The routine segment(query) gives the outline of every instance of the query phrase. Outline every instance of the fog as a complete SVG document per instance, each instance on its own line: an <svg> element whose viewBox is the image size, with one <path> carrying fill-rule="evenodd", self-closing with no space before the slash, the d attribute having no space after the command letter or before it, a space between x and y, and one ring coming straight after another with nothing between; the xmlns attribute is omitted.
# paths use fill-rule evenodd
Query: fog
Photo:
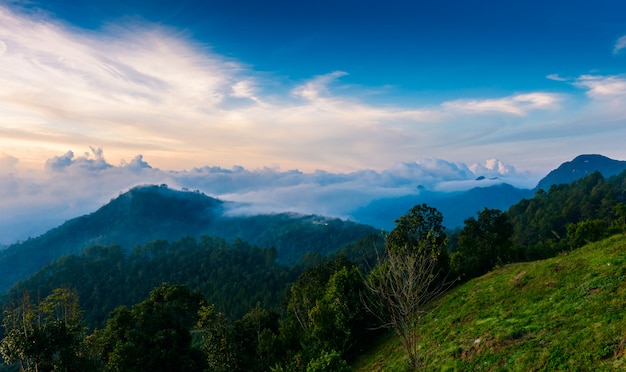
<svg viewBox="0 0 626 372"><path fill-rule="evenodd" d="M102 149L90 147L90 151L80 154L68 151L48 159L40 171L18 169L19 160L7 155L0 156L0 232L0 244L7 244L37 236L69 219L93 212L120 194L137 185L150 184L167 184L170 188L196 190L221 200L238 202L235 207L227 212L232 215L291 212L352 219L351 213L377 199L419 194L421 190L449 192L469 189L473 187L506 182L522 188L533 188L538 178L516 172L515 168L492 159L480 164L469 165L438 159L422 159L398 164L392 168L380 171L366 169L348 173L332 173L321 170L305 173L298 170L284 170L274 167L249 169L239 166L228 168L208 166L179 171L155 169L140 155L116 165L108 163ZM479 182L477 177L486 177Z"/></svg>

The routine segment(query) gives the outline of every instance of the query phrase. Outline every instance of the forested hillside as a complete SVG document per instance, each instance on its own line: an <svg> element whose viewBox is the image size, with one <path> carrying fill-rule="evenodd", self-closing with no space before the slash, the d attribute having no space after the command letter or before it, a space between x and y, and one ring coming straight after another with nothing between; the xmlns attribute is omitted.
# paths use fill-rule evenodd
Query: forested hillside
<svg viewBox="0 0 626 372"><path fill-rule="evenodd" d="M626 172L607 178L598 172L594 172L570 184L553 185L547 192L539 188L533 198L525 199L511 207L507 213L513 226L513 242L518 251L518 258L525 260L549 257L563 250L568 250L599 239L624 228L626 221Z"/></svg>
<svg viewBox="0 0 626 372"><path fill-rule="evenodd" d="M92 214L73 219L41 236L12 246L0 252L0 292L6 292L17 280L22 280L63 255L78 254L88 246L117 244L129 253L135 245L142 245L158 239L173 241L186 236L198 237L202 235L222 237L230 243L239 238L253 245L265 248L276 248L278 261L284 263L294 263L307 253L329 254L349 243L380 232L372 227L338 219L292 214L282 214L230 217L224 214L226 203L197 192L172 190L163 185L137 187L119 196Z"/></svg>
<svg viewBox="0 0 626 372"><path fill-rule="evenodd" d="M43 297L52 293L55 288L72 288L79 295L81 307L85 312L85 323L91 327L102 327L110 311L121 305L129 306L140 302L147 297L152 289L164 283L187 285L190 289L201 294L220 311L237 319L256 306L273 309L279 308L287 283L293 282L297 276L297 270L278 264L276 260L276 249L259 249L239 240L231 244L222 239L203 236L198 240L192 237L184 238L171 243L164 240L157 240L135 248L129 255L118 245L90 247L79 255L65 256L49 265L24 281L20 282L8 292L8 296L17 301L25 290Z"/></svg>
<svg viewBox="0 0 626 372"><path fill-rule="evenodd" d="M552 185L569 184L594 172L599 172L606 178L619 174L626 170L626 161L615 160L601 155L593 154L580 155L570 161L564 163L552 171L538 182L536 189L543 189L547 191Z"/></svg>
<svg viewBox="0 0 626 372"><path fill-rule="evenodd" d="M151 290L162 283L183 284L202 295L220 311L234 318L239 318L256 306L276 310L280 308L287 288L303 270L330 260L334 256L308 255L296 264L289 266L278 263L276 248L258 248L240 240L229 243L222 238L202 236L198 239L191 237L182 238L171 243L165 240L156 240L134 248L129 254L118 245L88 247L80 255L69 255L53 262L23 281L18 282L6 295L4 302L19 300L23 292L36 293L42 297L48 296L56 288L72 288L78 294L86 323L90 328L101 327L110 311L121 305L133 305L145 298ZM334 254L353 260L365 271L375 264L377 250L383 251L382 235L373 235L343 247Z"/></svg>

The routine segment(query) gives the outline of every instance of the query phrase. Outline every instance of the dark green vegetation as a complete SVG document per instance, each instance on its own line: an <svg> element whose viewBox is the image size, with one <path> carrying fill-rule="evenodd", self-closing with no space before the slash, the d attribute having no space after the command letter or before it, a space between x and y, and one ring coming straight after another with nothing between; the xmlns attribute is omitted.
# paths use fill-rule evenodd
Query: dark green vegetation
<svg viewBox="0 0 626 372"><path fill-rule="evenodd" d="M314 216L288 214L230 217L223 214L228 205L198 192L185 192L172 190L163 185L134 188L114 199L94 213L71 220L39 237L14 245L0 252L0 292L6 292L15 282L26 278L54 260L69 254L80 254L86 246L119 244L125 251L131 251L135 245L143 245L158 239L173 241L183 237L218 236L230 242L238 238L253 245L266 248L272 247L276 248L279 263L289 264L297 262L307 253L318 253L324 255L331 253L349 243L380 232L371 227L351 222Z"/></svg>
<svg viewBox="0 0 626 372"><path fill-rule="evenodd" d="M622 367L626 329L622 310L626 304L622 288L626 267L625 238L617 236L597 244L587 244L626 231L626 173L606 179L598 172L568 185L556 185L511 207L507 212L487 208L465 221L464 227L452 232L443 230L441 212L426 205L417 205L396 221L396 227L388 234L370 236L341 248L315 251L288 266L278 258L278 249L258 248L241 240L230 241L206 236L152 241L127 250L115 245L94 246L78 254L63 257L14 287L5 301L4 336L0 349L5 360L44 370L56 369L79 369L117 371L169 370L252 371L307 371L348 370L348 362L363 370L403 370L408 366L438 369L567 370ZM467 282L438 297L451 278ZM329 226L314 220L308 226L314 229ZM401 336L398 340L380 328L390 328ZM404 296L401 289L408 287L418 296ZM411 310L394 315L396 304ZM295 240L306 241L310 235L293 235ZM520 262L550 257L546 262Z"/></svg>
<svg viewBox="0 0 626 372"><path fill-rule="evenodd" d="M548 191L538 190L533 198L523 200L509 209L507 215L513 226L513 241L516 257L520 260L528 260L551 257L559 252L573 249L591 241L594 241L618 231L622 231L626 223L626 172L606 179L597 171L570 184L552 185Z"/></svg>
<svg viewBox="0 0 626 372"><path fill-rule="evenodd" d="M45 297L58 287L72 288L80 297L81 306L85 312L86 325L92 328L103 326L110 311L121 305L129 306L138 303L148 296L151 290L163 283L184 283L191 289L202 294L221 311L238 318L257 305L275 309L279 307L286 284L294 281L297 276L297 270L276 263L276 249L257 249L241 241L230 244L219 238L202 237L198 240L190 237L170 243L163 240L157 240L135 248L128 256L120 246L96 246L86 249L82 254L65 256L49 265L24 281L18 283L8 293L9 297L16 299L25 291Z"/></svg>

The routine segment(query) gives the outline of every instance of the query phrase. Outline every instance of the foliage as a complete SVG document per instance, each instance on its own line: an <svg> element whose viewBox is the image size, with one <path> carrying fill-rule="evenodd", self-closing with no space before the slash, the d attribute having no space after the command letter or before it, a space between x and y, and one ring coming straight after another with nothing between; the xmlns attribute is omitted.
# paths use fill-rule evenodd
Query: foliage
<svg viewBox="0 0 626 372"><path fill-rule="evenodd" d="M607 180L598 172L594 172L586 177L578 180L569 185L564 184L551 186L547 192L542 189L538 189L533 199L525 199L510 208L507 213L513 226L513 244L519 251L519 259L528 260L551 257L562 251L570 249L582 243L577 237L568 236L568 225L575 224L585 221L604 221L606 229L593 239L603 237L612 232L624 231L623 218L621 206L626 199L626 171ZM575 233L575 229L569 231Z"/></svg>
<svg viewBox="0 0 626 372"><path fill-rule="evenodd" d="M436 209L425 204L415 205L415 206L402 216L395 221L396 225L394 229L386 236L385 246L387 251L394 250L428 249L439 248L445 246L446 234L443 225L443 215ZM424 244L428 245L424 247Z"/></svg>
<svg viewBox="0 0 626 372"><path fill-rule="evenodd" d="M21 370L30 371L73 370L88 369L89 364L84 355L81 345L84 329L81 322L81 314L76 293L64 288L58 288L36 305L31 302L29 294L25 292L19 301L4 311L3 323L5 335L0 344L0 353L7 364L19 363Z"/></svg>
<svg viewBox="0 0 626 372"><path fill-rule="evenodd" d="M611 244L574 249L614 233L626 231L626 173L606 180L597 172L570 185L552 186L548 192L538 190L534 198L522 201L505 212L485 208L448 239L438 209L418 204L397 220L395 229L385 236L336 220L287 215L267 216L240 224L214 220L209 224L230 236L253 236L266 246L283 244L275 236L286 237L292 248L259 248L239 239L189 236L170 242L161 238L127 250L120 245L93 245L78 255L64 256L10 290L4 319L5 333L0 350L7 363L19 362L24 370L138 370L283 371L347 370L346 360L361 353L370 337L375 315L380 326L394 329L399 337L381 341L390 360L379 364L389 370L404 365L462 370L491 369L588 369L596 365L623 368L626 323L616 309L624 307L620 284L626 275L626 257ZM103 210L112 225L123 216L123 203L131 204L138 217L162 207L154 216L161 220L149 228L168 231L167 215L176 216L184 223L195 224L173 204L160 205L139 195L130 199L126 194ZM495 270L454 290L445 300L433 301L449 284L446 280L449 270L468 279ZM572 315L573 327L566 332L597 342L597 349L585 341L557 338L570 319L555 310ZM507 263L553 256L566 250L572 253L550 260L551 269L538 265ZM360 236L367 237L336 250L338 243ZM46 299L34 305L26 293L36 293ZM289 268L279 263L283 262L302 257L301 261ZM148 191L167 195L171 190L160 187ZM150 227L136 220L137 234ZM85 323L96 331L85 337ZM584 357L574 356L571 350L584 350ZM397 345L408 353L399 357ZM594 316L586 307L605 314ZM56 230L59 237L71 230ZM594 299L602 298L604 309Z"/></svg>
<svg viewBox="0 0 626 372"><path fill-rule="evenodd" d="M303 369L310 361L319 357L323 353L332 351L344 355L354 349L367 329L370 321L369 317L363 310L359 294L364 290L361 274L356 266L343 258L340 257L304 271L290 288L286 309L286 318L281 325L281 335L287 344L296 344L300 347L288 351L288 364L297 361L298 365L291 365L290 369Z"/></svg>
<svg viewBox="0 0 626 372"><path fill-rule="evenodd" d="M451 261L452 271L466 280L484 274L498 265L514 261L514 251L512 243L512 226L509 221L506 214L498 210L484 208L478 215L478 219L471 217L465 220L465 224L459 235L458 250L451 254Z"/></svg>
<svg viewBox="0 0 626 372"><path fill-rule="evenodd" d="M152 291L147 299L129 309L125 307L120 307L113 311L104 330L100 334L98 355L105 370L110 371L152 371L197 370L203 366L201 354L190 346L192 340L190 331L197 321L198 312L204 304L204 299L199 295L189 291L187 287L163 284Z"/></svg>
<svg viewBox="0 0 626 372"><path fill-rule="evenodd" d="M580 247L591 242L598 241L606 234L607 228L607 223L602 220L599 219L595 220L587 220L576 223L571 223L566 226L567 235L571 249Z"/></svg>
<svg viewBox="0 0 626 372"><path fill-rule="evenodd" d="M351 369L345 360L341 358L341 356L338 352L334 351L326 352L325 350L319 357L315 359L310 361L306 368L306 372L325 372L329 371L340 372L347 372L351 371Z"/></svg>
<svg viewBox="0 0 626 372"><path fill-rule="evenodd" d="M164 240L157 240L135 248L130 255L126 255L120 246L96 246L88 248L79 256L66 256L48 266L28 279L16 285L9 293L9 297L16 298L25 290L46 295L58 287L73 287L79 294L87 323L91 328L103 326L109 312L120 305L129 306L137 303L146 298L152 289L164 282L188 285L190 289L200 293L219 310L239 318L258 303L267 308L278 308L282 300L282 295L287 283L293 281L298 272L277 263L275 249L260 249L238 240L230 245L224 239L203 236L199 240L189 237L170 243Z"/></svg>

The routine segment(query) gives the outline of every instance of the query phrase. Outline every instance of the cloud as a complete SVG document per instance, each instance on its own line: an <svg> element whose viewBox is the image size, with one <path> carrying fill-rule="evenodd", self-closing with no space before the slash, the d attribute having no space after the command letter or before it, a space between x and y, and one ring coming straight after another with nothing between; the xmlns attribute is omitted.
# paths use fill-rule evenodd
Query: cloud
<svg viewBox="0 0 626 372"><path fill-rule="evenodd" d="M495 177L515 173L515 169L513 166L507 165L500 161L496 159L489 159L482 163L476 163L470 166L470 169L475 175L487 177Z"/></svg>
<svg viewBox="0 0 626 372"><path fill-rule="evenodd" d="M92 170L102 170L111 167L111 165L107 163L103 156L103 151L100 147L98 149L91 147L91 152L86 152L82 157L75 158L73 152L69 151L60 156L55 156L52 158L47 160L45 164L46 169L54 171L60 171L71 166L85 168ZM139 155L139 159L135 158L133 162L140 162L141 160Z"/></svg>
<svg viewBox="0 0 626 372"><path fill-rule="evenodd" d="M626 35L624 35L617 40L614 47L613 52L615 54L619 53L621 50L626 48Z"/></svg>
<svg viewBox="0 0 626 372"><path fill-rule="evenodd" d="M522 116L526 116L531 110L542 110L558 108L558 104L561 99L559 95L552 93L536 92L534 93L519 94L504 98L479 100L477 99L464 99L446 102L442 106L448 110L457 111L462 111L472 113L483 113L496 112Z"/></svg>
<svg viewBox="0 0 626 372"><path fill-rule="evenodd" d="M599 75L583 75L577 78L573 84L578 87L583 88L587 90L587 95L593 98L602 98L620 96L626 96L626 76L622 75L603 76Z"/></svg>
<svg viewBox="0 0 626 372"><path fill-rule="evenodd" d="M137 185L148 184L168 184L171 188L199 190L211 196L238 203L230 214L294 212L349 218L354 211L367 205L373 200L420 193L420 186L431 190L456 191L482 185L475 182L476 174L465 164L432 158L400 163L383 171L366 170L344 173L321 171L307 172L269 168L248 169L238 166L227 168L216 166L204 166L185 171L168 171L154 168L140 155L116 165L109 163L100 148L92 148L78 157L73 151L50 157L44 170L33 172L15 172L0 178L0 205L4 206L0 220L0 243L5 244L38 235L68 219L94 211L119 193ZM508 171L500 176L505 180L516 181L521 175L515 173L512 167L502 165ZM6 163L11 167L17 160L9 155L5 155Z"/></svg>
<svg viewBox="0 0 626 372"><path fill-rule="evenodd" d="M110 156L118 161L138 149L160 167L173 169L204 165L204 159L213 159L219 164L243 164L260 167L270 164L314 170L322 165L331 170L351 170L361 168L365 160L370 167L380 167L394 163L403 157L410 142L426 126L443 120L447 114L440 110L375 105L335 94L333 88L346 73L337 71L298 81L279 81L268 74L252 71L244 64L213 53L210 47L193 42L177 31L159 25L112 23L101 30L86 31L70 27L50 19L22 14L1 7L0 16L0 38L6 47L0 58L0 113L3 117L1 146L20 158L27 158L24 147L39 148L45 160L62 149L94 144L107 148ZM429 136L421 135L426 142Z"/></svg>
<svg viewBox="0 0 626 372"><path fill-rule="evenodd" d="M342 71L337 71L324 75L320 75L295 88L292 92L294 95L305 99L310 101L314 101L320 98L324 95L328 93L328 85L341 77L347 75L347 73Z"/></svg>
<svg viewBox="0 0 626 372"><path fill-rule="evenodd" d="M15 171L17 169L16 168L17 163L18 165L19 159L10 155L3 153L0 152L0 175L9 174Z"/></svg>
<svg viewBox="0 0 626 372"><path fill-rule="evenodd" d="M550 74L545 77L550 80L564 82L569 80L566 78L564 78L557 74Z"/></svg>

